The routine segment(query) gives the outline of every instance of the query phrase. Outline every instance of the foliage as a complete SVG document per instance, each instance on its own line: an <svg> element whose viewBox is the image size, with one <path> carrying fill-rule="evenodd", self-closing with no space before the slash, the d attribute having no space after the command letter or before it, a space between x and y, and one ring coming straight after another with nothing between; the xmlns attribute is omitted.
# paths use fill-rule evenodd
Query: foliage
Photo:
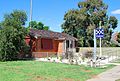
<svg viewBox="0 0 120 81"><path fill-rule="evenodd" d="M41 22L32 21L29 23L29 27L27 28L31 28L30 27L34 29L43 30L49 30L49 26L43 26L45 25Z"/></svg>
<svg viewBox="0 0 120 81"><path fill-rule="evenodd" d="M49 30L49 26L44 26L43 30Z"/></svg>
<svg viewBox="0 0 120 81"><path fill-rule="evenodd" d="M110 66L110 65L106 68L96 68L86 67L82 65L78 66L74 65L63 64L55 63L42 62L32 61L15 61L11 62L0 62L0 81L27 81L25 80L32 81L85 81L90 78L92 78L92 77L113 67L114 66Z"/></svg>
<svg viewBox="0 0 120 81"><path fill-rule="evenodd" d="M0 24L0 29L2 29L1 22Z"/></svg>
<svg viewBox="0 0 120 81"><path fill-rule="evenodd" d="M31 58L33 56L31 55L31 48L30 45L25 45L22 50L23 51L23 56L21 57L21 59L24 59L24 58ZM24 57L24 58L23 57Z"/></svg>
<svg viewBox="0 0 120 81"><path fill-rule="evenodd" d="M4 21L0 24L2 24L2 28L0 32L0 39L1 37L0 42L0 60L3 61L9 60L13 60L17 59L17 56L25 45L24 39L26 34L27 34L25 27L22 26L24 26L27 19L27 16L25 12L24 11L17 10L13 11L13 12L9 14L5 14L4 17Z"/></svg>
<svg viewBox="0 0 120 81"><path fill-rule="evenodd" d="M102 42L102 45L105 46L110 46L110 42L111 36L113 32L113 31L117 26L117 20L114 16L110 16L110 18L107 14L108 5L107 5L101 0L84 0L86 1L79 2L78 5L79 8L77 9L73 9L68 11L64 16L64 23L62 25L62 29L64 29L63 33L64 32L67 33L79 39L78 44L79 42L79 46L84 46L84 47L88 46L92 46L94 45L93 40L93 29L97 28L101 25L104 29L104 34L105 32L104 38ZM98 40L97 45L99 45L99 41ZM101 21L101 24L100 23Z"/></svg>

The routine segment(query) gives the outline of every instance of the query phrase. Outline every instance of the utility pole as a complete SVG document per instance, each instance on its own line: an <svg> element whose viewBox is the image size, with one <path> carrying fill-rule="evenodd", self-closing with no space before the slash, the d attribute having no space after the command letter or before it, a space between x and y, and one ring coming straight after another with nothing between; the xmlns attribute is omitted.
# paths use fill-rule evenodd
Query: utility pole
<svg viewBox="0 0 120 81"><path fill-rule="evenodd" d="M32 0L30 0L30 23L32 20ZM30 25L30 30L31 28L31 23Z"/></svg>

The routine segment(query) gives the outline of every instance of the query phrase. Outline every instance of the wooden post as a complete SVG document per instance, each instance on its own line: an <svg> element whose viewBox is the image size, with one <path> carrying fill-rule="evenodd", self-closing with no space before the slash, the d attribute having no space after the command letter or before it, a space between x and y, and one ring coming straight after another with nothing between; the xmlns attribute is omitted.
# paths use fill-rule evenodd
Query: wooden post
<svg viewBox="0 0 120 81"><path fill-rule="evenodd" d="M64 42L64 53L66 53L66 39Z"/></svg>
<svg viewBox="0 0 120 81"><path fill-rule="evenodd" d="M39 48L41 51L41 44L42 46L41 40L41 36L39 39L40 44Z"/></svg>
<svg viewBox="0 0 120 81"><path fill-rule="evenodd" d="M75 41L73 39L73 51L76 52L75 47Z"/></svg>

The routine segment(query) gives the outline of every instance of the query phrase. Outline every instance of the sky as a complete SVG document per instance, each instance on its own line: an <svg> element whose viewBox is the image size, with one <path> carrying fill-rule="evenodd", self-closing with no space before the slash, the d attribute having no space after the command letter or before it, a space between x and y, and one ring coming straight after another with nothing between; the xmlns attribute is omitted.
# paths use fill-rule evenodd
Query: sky
<svg viewBox="0 0 120 81"><path fill-rule="evenodd" d="M81 0L33 0L33 19L31 20L39 21L50 27L50 31L51 30L59 32L62 32L61 25L64 22L63 17L64 19L64 15L68 10L72 9L76 9L79 7L77 6L79 1L83 1ZM30 17L30 0L0 0L0 21L3 21L4 14L12 12L14 10L23 10L27 13L28 19L26 23L27 26L30 20L29 15ZM118 27L114 30L116 31L120 31L120 0L104 0L105 3L108 4L109 8L108 9L108 15L111 16L115 16L118 20Z"/></svg>

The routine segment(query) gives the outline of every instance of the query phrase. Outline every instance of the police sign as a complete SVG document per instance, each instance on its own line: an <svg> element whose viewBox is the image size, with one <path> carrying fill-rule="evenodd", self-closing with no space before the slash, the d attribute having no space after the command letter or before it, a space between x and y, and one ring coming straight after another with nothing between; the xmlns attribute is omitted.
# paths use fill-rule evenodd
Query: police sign
<svg viewBox="0 0 120 81"><path fill-rule="evenodd" d="M104 36L104 29L102 28L97 28L96 31L96 38L103 38Z"/></svg>

